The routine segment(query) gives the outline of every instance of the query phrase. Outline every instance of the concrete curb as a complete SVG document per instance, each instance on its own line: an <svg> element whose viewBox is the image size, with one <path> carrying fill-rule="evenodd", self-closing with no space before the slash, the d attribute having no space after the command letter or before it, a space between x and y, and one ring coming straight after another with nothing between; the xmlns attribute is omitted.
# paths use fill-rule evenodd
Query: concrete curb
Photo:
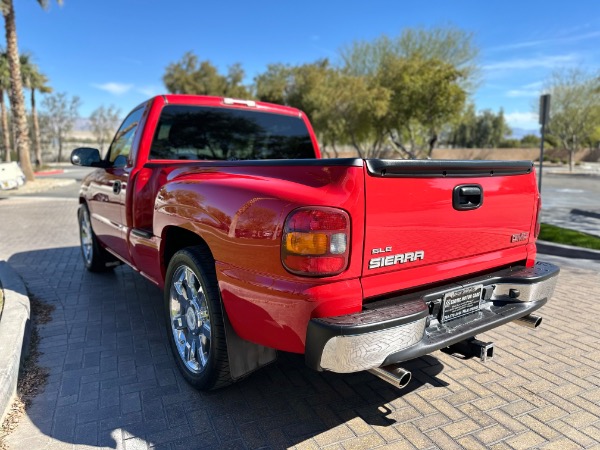
<svg viewBox="0 0 600 450"><path fill-rule="evenodd" d="M536 243L538 253L577 259L600 260L600 251L554 243L546 241L538 240Z"/></svg>
<svg viewBox="0 0 600 450"><path fill-rule="evenodd" d="M24 283L18 274L4 261L0 261L0 286L3 290L5 299L4 307L0 321L0 423L3 419L5 414L10 406L15 395L20 366L27 352L30 335L30 303Z"/></svg>
<svg viewBox="0 0 600 450"><path fill-rule="evenodd" d="M600 177L600 173L596 172L573 172L553 171L549 171L544 173L544 174L553 175L565 176L584 177Z"/></svg>

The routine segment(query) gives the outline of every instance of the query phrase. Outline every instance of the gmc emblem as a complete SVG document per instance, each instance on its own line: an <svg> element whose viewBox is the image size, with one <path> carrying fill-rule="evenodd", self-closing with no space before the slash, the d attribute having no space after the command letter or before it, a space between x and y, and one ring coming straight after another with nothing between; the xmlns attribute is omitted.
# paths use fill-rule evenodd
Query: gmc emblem
<svg viewBox="0 0 600 450"><path fill-rule="evenodd" d="M529 232L525 232L524 233L514 234L512 235L511 240L512 243L524 241L528 239Z"/></svg>

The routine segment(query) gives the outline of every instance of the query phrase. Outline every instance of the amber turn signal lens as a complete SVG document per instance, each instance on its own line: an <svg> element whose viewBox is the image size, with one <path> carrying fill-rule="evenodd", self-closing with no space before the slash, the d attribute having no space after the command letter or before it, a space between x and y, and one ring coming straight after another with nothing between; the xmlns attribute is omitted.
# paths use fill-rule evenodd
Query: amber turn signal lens
<svg viewBox="0 0 600 450"><path fill-rule="evenodd" d="M281 245L281 261L286 270L295 275L319 277L338 275L348 267L350 251L350 218L347 212L338 208L318 206L308 206L299 208L289 213L284 224Z"/></svg>
<svg viewBox="0 0 600 450"><path fill-rule="evenodd" d="M291 232L286 235L286 250L290 253L301 255L322 255L328 252L328 241L327 234L317 233Z"/></svg>

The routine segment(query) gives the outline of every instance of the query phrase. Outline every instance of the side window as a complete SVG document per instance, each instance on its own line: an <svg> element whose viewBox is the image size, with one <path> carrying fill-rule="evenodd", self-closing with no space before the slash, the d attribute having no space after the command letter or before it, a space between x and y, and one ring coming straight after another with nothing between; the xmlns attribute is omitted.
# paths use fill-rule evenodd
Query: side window
<svg viewBox="0 0 600 450"><path fill-rule="evenodd" d="M108 152L108 159L115 167L122 167L126 165L138 124L143 114L144 108L138 108L127 117L117 132Z"/></svg>

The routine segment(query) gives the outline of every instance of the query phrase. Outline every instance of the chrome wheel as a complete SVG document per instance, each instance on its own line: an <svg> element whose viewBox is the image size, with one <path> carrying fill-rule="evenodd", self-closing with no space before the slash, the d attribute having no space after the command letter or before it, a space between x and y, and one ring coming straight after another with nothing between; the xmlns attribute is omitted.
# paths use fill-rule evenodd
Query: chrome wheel
<svg viewBox="0 0 600 450"><path fill-rule="evenodd" d="M85 260L88 266L92 264L93 258L93 237L91 223L89 213L85 207L81 212L80 217L80 237L82 253Z"/></svg>
<svg viewBox="0 0 600 450"><path fill-rule="evenodd" d="M210 316L207 301L204 290L193 270L185 264L176 268L172 278L169 295L169 306L171 329L179 356L187 368L194 373L200 373L206 367L210 351L211 333Z"/></svg>

